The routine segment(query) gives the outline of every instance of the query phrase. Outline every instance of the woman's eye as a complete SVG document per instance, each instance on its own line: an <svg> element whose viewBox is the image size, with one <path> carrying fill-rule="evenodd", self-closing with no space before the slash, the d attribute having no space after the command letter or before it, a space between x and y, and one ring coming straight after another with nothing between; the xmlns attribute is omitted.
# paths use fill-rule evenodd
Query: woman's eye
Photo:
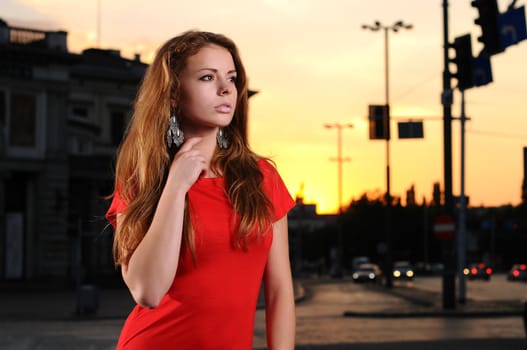
<svg viewBox="0 0 527 350"><path fill-rule="evenodd" d="M237 76L231 76L228 80L235 83L237 80Z"/></svg>
<svg viewBox="0 0 527 350"><path fill-rule="evenodd" d="M201 77L200 80L205 81L209 81L213 80L213 79L212 75L205 75Z"/></svg>

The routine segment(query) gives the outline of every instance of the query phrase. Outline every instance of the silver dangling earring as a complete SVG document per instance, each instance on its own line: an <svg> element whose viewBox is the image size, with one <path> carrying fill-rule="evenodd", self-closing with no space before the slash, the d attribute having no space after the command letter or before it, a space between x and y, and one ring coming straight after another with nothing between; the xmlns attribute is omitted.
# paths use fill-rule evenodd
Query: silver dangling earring
<svg viewBox="0 0 527 350"><path fill-rule="evenodd" d="M220 128L217 134L217 143L220 149L226 149L229 147L230 143L227 137L223 128Z"/></svg>
<svg viewBox="0 0 527 350"><path fill-rule="evenodd" d="M183 132L179 127L176 115L172 112L169 118L169 127L167 131L166 138L167 144L170 149L173 143L177 146L175 147L179 147L183 144L184 140L184 134Z"/></svg>

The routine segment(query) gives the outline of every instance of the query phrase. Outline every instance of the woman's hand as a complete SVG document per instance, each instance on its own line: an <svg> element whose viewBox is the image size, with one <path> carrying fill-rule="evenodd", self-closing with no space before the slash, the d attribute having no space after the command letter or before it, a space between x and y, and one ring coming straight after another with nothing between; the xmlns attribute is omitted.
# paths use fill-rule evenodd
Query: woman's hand
<svg viewBox="0 0 527 350"><path fill-rule="evenodd" d="M186 193L192 185L193 185L203 172L205 172L207 168L207 163L205 158L201 152L195 147L202 139L199 137L187 139L176 154L170 167L169 172L168 181L178 183Z"/></svg>

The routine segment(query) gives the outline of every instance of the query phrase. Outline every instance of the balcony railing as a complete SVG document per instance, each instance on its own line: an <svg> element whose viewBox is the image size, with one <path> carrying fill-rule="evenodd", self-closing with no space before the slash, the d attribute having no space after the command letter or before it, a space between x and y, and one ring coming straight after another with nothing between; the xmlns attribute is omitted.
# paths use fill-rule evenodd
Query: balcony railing
<svg viewBox="0 0 527 350"><path fill-rule="evenodd" d="M14 44L29 44L39 42L44 42L46 38L46 34L47 32L39 30L28 29L24 28L10 27L9 43Z"/></svg>
<svg viewBox="0 0 527 350"><path fill-rule="evenodd" d="M0 22L0 45L27 45L67 52L67 32L63 31L46 31L24 28L7 26L4 22Z"/></svg>

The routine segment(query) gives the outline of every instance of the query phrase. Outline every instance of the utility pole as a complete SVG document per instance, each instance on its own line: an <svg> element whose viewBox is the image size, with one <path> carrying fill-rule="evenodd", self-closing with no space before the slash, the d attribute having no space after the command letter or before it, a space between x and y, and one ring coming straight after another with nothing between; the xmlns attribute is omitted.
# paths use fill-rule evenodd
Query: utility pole
<svg viewBox="0 0 527 350"><path fill-rule="evenodd" d="M385 266L386 287L391 289L392 285L392 226L391 210L392 204L391 191L390 182L390 136L388 132L386 140L386 193L385 197L386 205L385 232L386 249ZM384 26L377 20L372 27L372 25L362 25L362 29L377 31L381 29L384 31L385 80L385 104L390 111L389 86L389 32L390 30L396 33L401 29L406 29L408 30L414 27L410 24L406 24L401 21L398 21L390 26ZM387 125L390 126L390 114L388 111L387 120ZM391 129L388 126L388 131Z"/></svg>
<svg viewBox="0 0 527 350"><path fill-rule="evenodd" d="M461 129L461 140L460 145L461 151L460 164L461 162L460 181L460 198L458 223L457 248L458 255L457 258L457 270L459 287L458 294L459 292L458 299L459 303L464 304L466 301L466 283L463 271L465 266L466 261L466 206L467 206L465 194L465 123L467 119L465 111L465 91L461 89L461 113L460 117Z"/></svg>
<svg viewBox="0 0 527 350"><path fill-rule="evenodd" d="M101 0L97 0L97 22L96 47L99 48L101 47Z"/></svg>
<svg viewBox="0 0 527 350"><path fill-rule="evenodd" d="M443 107L443 143L444 147L443 151L444 155L444 213L453 217L454 208L453 204L452 185L452 127L451 129L452 115L453 91L451 87L451 74L449 68L449 49L450 45L449 41L448 18L448 0L443 0L443 16L444 56L443 89L441 99ZM453 243L447 240L442 243L445 270L443 276L442 284L443 306L444 309L450 309L455 308L455 277L454 264L455 266Z"/></svg>
<svg viewBox="0 0 527 350"><path fill-rule="evenodd" d="M342 132L343 128L352 128L355 126L352 124L343 124L335 123L333 124L325 124L324 127L329 129L336 128L337 130L337 159L331 159L336 161L338 166L337 179L338 204L337 229L337 260L336 275L341 277L343 269L342 267L343 253L343 245L342 212L342 163L345 162L350 161L349 157L343 158L342 155Z"/></svg>

